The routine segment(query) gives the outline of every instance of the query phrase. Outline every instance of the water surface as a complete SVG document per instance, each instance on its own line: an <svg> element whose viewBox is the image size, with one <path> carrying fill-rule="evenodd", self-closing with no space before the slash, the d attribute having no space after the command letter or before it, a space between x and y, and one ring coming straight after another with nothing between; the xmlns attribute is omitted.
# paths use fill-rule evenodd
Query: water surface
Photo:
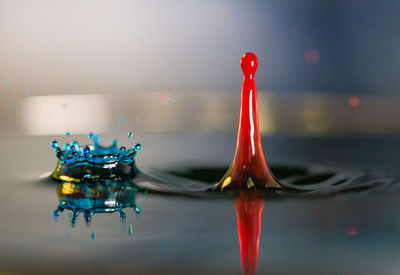
<svg viewBox="0 0 400 275"><path fill-rule="evenodd" d="M216 274L220 273L241 274L241 262L234 200L229 197L221 199L184 196L169 196L158 193L136 193L135 200L142 210L140 216L128 210L125 223L120 222L118 213L95 214L89 227L81 216L74 229L70 223L71 216L64 212L56 223L53 219L52 212L58 205L57 186L42 181L55 166L57 160L48 145L49 137L1 139L0 146L3 153L11 158L1 160L0 199L0 215L2 222L0 229L0 270L6 273L97 273L134 272L138 274L162 273L167 274ZM399 269L398 257L400 253L399 222L399 194L395 192L371 192L367 191L349 192L344 195L314 196L310 198L266 198L262 218L258 267L259 273L314 273L335 274L339 273L366 274L377 273L396 274ZM280 138L263 139L264 150L272 167L283 182L295 184L302 188L311 188L321 180L337 182L336 174L350 178L366 175L365 167L374 177L393 179L400 155L396 139L356 139L286 139ZM165 175L209 185L217 178L218 174L228 166L233 154L234 138L222 135L200 136L137 136L143 147L137 158L137 167L147 174ZM298 167L289 171L284 171L285 167ZM40 153L41 161L36 160ZM130 224L133 230L129 235Z"/></svg>

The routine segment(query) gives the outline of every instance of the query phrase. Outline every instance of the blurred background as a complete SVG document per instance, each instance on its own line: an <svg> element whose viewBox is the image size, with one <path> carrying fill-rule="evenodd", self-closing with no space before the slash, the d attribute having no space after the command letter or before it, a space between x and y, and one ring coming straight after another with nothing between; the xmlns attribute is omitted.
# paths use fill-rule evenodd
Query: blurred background
<svg viewBox="0 0 400 275"><path fill-rule="evenodd" d="M193 0L189 1L161 0L0 0L0 211L0 273L31 274L112 273L133 270L138 274L240 274L240 255L235 208L232 200L206 200L183 198L176 196L138 195L136 202L143 208L143 214L134 216L129 213L126 225L119 225L117 215L97 215L91 227L85 227L81 217L76 228L71 228L68 213L63 214L59 223L53 223L51 213L59 203L56 187L44 182L58 162L49 142L57 140L62 144L73 139L87 145L89 132L99 133L105 146L115 137L122 145L143 144L142 150L137 156L138 169L157 173L200 171L201 176L213 172L221 179L233 157L238 123L242 80L240 60L243 53L252 51L259 57L259 65L255 77L258 90L260 125L266 157L272 168L299 167L305 188L317 188L319 181L331 182L356 175L368 175L348 196L319 200L268 200L265 204L260 243L259 274L399 274L400 233L399 195L395 192L362 197L369 184L385 189L387 181L398 186L398 178L386 173L397 173L400 161L400 78L397 74L400 67L400 0L271 0L257 1ZM132 236L126 232L129 225L134 226ZM126 137L132 130L133 140Z"/></svg>
<svg viewBox="0 0 400 275"><path fill-rule="evenodd" d="M143 132L188 132L192 133L235 132L238 119L242 74L239 64L241 55L248 50L256 53L260 61L256 79L258 89L261 130L264 135L281 134L299 136L327 136L369 134L400 134L400 80L396 71L400 66L399 1L346 0L226 1L216 0L188 1L78 0L64 1L45 0L31 1L0 0L0 135L41 135L86 134L90 131L109 133L130 128Z"/></svg>

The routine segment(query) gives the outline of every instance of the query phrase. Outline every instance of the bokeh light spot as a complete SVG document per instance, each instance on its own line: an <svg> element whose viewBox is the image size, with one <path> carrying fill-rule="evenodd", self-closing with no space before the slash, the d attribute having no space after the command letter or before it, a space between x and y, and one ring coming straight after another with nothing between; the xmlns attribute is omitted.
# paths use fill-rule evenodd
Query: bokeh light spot
<svg viewBox="0 0 400 275"><path fill-rule="evenodd" d="M360 101L359 97L355 96L350 96L348 100L349 106L354 107L358 107L360 105Z"/></svg>
<svg viewBox="0 0 400 275"><path fill-rule="evenodd" d="M124 117L120 117L119 120L120 123L123 124L126 122L126 118Z"/></svg>
<svg viewBox="0 0 400 275"><path fill-rule="evenodd" d="M347 235L352 236L358 235L359 233L355 225L350 225L348 228L347 232L346 233Z"/></svg>
<svg viewBox="0 0 400 275"><path fill-rule="evenodd" d="M304 52L304 59L307 64L315 64L319 61L320 57L320 55L318 51L314 49L308 49L308 50Z"/></svg>
<svg viewBox="0 0 400 275"><path fill-rule="evenodd" d="M172 96L168 93L163 93L160 97L161 102L163 106L167 106L173 103L174 100Z"/></svg>

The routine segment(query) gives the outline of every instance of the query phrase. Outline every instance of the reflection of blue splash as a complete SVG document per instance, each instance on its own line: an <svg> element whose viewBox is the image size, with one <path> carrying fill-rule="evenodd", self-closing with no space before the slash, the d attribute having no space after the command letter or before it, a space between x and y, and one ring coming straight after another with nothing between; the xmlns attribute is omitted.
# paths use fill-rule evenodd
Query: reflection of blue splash
<svg viewBox="0 0 400 275"><path fill-rule="evenodd" d="M76 184L69 182L64 182L58 185L57 191L59 199L59 206L53 213L53 217L57 217L65 210L69 210L73 211L68 213L71 218L71 223L74 227L76 224L76 220L80 213L83 213L87 225L91 223L93 214L98 213L107 213L118 212L121 221L124 222L127 215L123 208L132 208L135 213L141 213L141 209L135 202L135 195L138 190L135 185L127 182L115 182L117 181L104 184Z"/></svg>
<svg viewBox="0 0 400 275"><path fill-rule="evenodd" d="M130 224L127 229L128 234L131 235L133 234L133 228L132 224Z"/></svg>

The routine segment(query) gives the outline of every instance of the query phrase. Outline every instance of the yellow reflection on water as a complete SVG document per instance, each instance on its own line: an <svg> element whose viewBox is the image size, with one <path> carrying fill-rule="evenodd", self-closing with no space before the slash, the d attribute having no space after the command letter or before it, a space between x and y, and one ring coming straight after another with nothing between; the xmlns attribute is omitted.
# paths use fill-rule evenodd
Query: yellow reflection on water
<svg viewBox="0 0 400 275"><path fill-rule="evenodd" d="M61 193L65 195L69 195L73 194L76 187L73 183L64 183L62 186L62 188ZM63 176L61 177L65 177L67 176Z"/></svg>

